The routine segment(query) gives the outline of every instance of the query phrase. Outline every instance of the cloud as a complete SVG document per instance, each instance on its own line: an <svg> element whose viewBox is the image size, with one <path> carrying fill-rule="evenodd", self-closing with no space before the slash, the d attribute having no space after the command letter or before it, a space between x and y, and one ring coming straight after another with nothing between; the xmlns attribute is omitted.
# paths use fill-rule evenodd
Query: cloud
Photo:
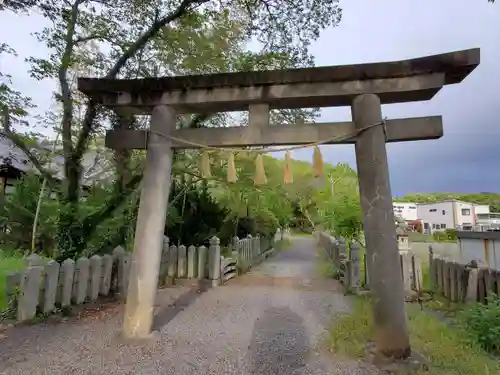
<svg viewBox="0 0 500 375"><path fill-rule="evenodd" d="M390 118L435 115L443 115L445 136L439 140L401 143L387 145L392 189L395 196L411 192L442 191L500 191L500 173L494 173L498 167L500 132L499 128L500 108L499 92L500 72L496 67L500 59L500 47L497 37L500 33L500 4L491 4L484 0L472 3L468 0L417 1L411 0L386 0L380 3L370 0L342 1L343 19L338 27L324 31L320 39L311 46L318 65L335 65L397 60L436 54L477 47L481 47L482 63L463 83L445 87L432 101L389 105L383 107L383 115ZM20 18L4 12L0 16L0 34L9 36L9 43L18 50L21 58L0 60L1 70L12 72L17 88L29 95L40 105L40 113L49 108L50 96L46 94L57 86L52 82L36 82L26 77L27 64L23 63L23 58L33 54L39 55L46 53L29 33L35 31L43 26L41 18L36 16ZM333 163L346 162L355 168L354 147L344 146L323 146L323 153L326 160ZM350 119L350 108L330 108L323 110L321 121L341 121ZM308 160L312 158L312 150L301 150L293 152L293 157ZM13 29L24 31L12 33Z"/></svg>

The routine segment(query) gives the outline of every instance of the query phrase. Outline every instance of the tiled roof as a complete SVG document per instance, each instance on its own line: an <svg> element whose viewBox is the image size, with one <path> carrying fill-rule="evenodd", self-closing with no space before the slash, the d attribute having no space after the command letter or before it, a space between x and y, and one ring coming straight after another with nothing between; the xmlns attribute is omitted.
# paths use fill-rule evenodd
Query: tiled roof
<svg viewBox="0 0 500 375"><path fill-rule="evenodd" d="M105 150L92 150L83 155L82 164L84 168L84 172L82 176L82 184L87 186L97 181L103 182L110 181L113 177L113 169L111 163L112 152ZM22 172L29 172L39 174L39 172L34 166L24 152L15 146L13 143L4 133L0 132L0 166L4 165L8 165ZM56 179L62 180L64 176L64 172L63 168L64 158L62 155L56 154L52 159L51 163L47 163L47 167L54 171ZM34 152L46 151L49 156L52 149L52 143L44 141L38 144L39 147L33 148Z"/></svg>

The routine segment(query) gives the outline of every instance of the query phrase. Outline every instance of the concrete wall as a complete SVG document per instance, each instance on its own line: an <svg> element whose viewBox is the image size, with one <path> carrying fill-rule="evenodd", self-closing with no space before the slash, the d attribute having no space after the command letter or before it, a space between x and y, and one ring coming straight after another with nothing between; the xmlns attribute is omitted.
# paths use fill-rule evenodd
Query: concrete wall
<svg viewBox="0 0 500 375"><path fill-rule="evenodd" d="M458 243L432 243L416 242L412 242L410 247L412 252L419 256L423 260L427 260L428 256L429 247L431 244L435 255L450 259L456 261L462 261L462 257L460 252L460 248Z"/></svg>
<svg viewBox="0 0 500 375"><path fill-rule="evenodd" d="M490 213L490 206L488 205L475 205L475 211L476 215L479 214L486 214Z"/></svg>
<svg viewBox="0 0 500 375"><path fill-rule="evenodd" d="M413 221L418 219L417 209L417 205L416 203L408 202L393 202L393 206L394 212L395 215L399 216L405 220L409 221Z"/></svg>
<svg viewBox="0 0 500 375"><path fill-rule="evenodd" d="M422 220L425 223L429 223L431 231L442 230L447 229L451 229L455 228L455 224L453 210L453 202L449 201L450 202L443 202L428 204L418 204L417 209L418 218ZM434 227L438 224L439 228ZM444 225L444 228L441 227Z"/></svg>
<svg viewBox="0 0 500 375"><path fill-rule="evenodd" d="M475 225L475 205L471 203L457 201L454 202L456 211L456 221L455 225L461 226L464 225Z"/></svg>
<svg viewBox="0 0 500 375"><path fill-rule="evenodd" d="M457 234L461 255L464 261L468 262L472 260L479 260L483 262L493 269L500 270L500 232L475 232L459 231Z"/></svg>

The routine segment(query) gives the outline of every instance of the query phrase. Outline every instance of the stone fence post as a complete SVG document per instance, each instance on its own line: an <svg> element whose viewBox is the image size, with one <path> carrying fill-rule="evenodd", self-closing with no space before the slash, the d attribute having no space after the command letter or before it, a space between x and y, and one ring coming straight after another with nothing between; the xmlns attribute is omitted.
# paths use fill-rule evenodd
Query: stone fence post
<svg viewBox="0 0 500 375"><path fill-rule="evenodd" d="M220 273L221 263L220 240L215 236L210 239L209 256L209 276L211 283L213 287L220 285L220 279L221 275Z"/></svg>
<svg viewBox="0 0 500 375"><path fill-rule="evenodd" d="M350 246L349 261L350 266L347 271L349 275L348 279L349 281L349 287L350 291L357 294L360 290L361 286L361 247L358 243L352 242Z"/></svg>
<svg viewBox="0 0 500 375"><path fill-rule="evenodd" d="M233 236L231 240L231 249L232 257L236 260L236 264L239 265L240 263L240 254L239 243L239 239L237 236Z"/></svg>
<svg viewBox="0 0 500 375"><path fill-rule="evenodd" d="M251 267L253 264L254 255L253 257L254 252L253 239L253 238L251 234L248 234L247 237L248 248L248 252L247 259L249 267Z"/></svg>
<svg viewBox="0 0 500 375"><path fill-rule="evenodd" d="M338 244L338 257L336 261L337 262L336 266L339 267L336 269L340 269L343 260L344 261L347 257L347 246L345 242L344 238L340 237L337 242Z"/></svg>
<svg viewBox="0 0 500 375"><path fill-rule="evenodd" d="M282 232L281 228L277 228L275 236L275 241L279 241L283 239L282 234Z"/></svg>

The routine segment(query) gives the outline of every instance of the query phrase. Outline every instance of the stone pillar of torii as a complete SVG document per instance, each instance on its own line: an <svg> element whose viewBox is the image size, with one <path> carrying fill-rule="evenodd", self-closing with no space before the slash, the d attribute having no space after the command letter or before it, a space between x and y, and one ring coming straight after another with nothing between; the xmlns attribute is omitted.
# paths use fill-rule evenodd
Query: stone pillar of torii
<svg viewBox="0 0 500 375"><path fill-rule="evenodd" d="M405 312L403 282L400 269L386 149L386 143L440 138L443 134L441 116L383 120L381 104L430 100L444 85L459 83L479 64L480 56L479 48L401 61L355 65L294 69L282 71L265 71L125 80L82 78L78 80L78 88L94 101L122 112L152 115L148 131L125 129L109 131L106 138L106 146L113 149L148 149L135 237L132 270L127 298L123 329L125 337L136 338L148 336L151 331L166 213L171 180L172 150L176 148L192 148L194 144L217 147L234 147L308 144L328 139L338 139L329 143L355 143L361 205L364 217L367 264L370 273L375 333L377 351L391 357L405 358L411 353ZM282 125L269 125L269 110L274 109L326 107L351 106L352 122ZM176 129L176 115L188 113L209 113L249 110L249 127Z"/></svg>

